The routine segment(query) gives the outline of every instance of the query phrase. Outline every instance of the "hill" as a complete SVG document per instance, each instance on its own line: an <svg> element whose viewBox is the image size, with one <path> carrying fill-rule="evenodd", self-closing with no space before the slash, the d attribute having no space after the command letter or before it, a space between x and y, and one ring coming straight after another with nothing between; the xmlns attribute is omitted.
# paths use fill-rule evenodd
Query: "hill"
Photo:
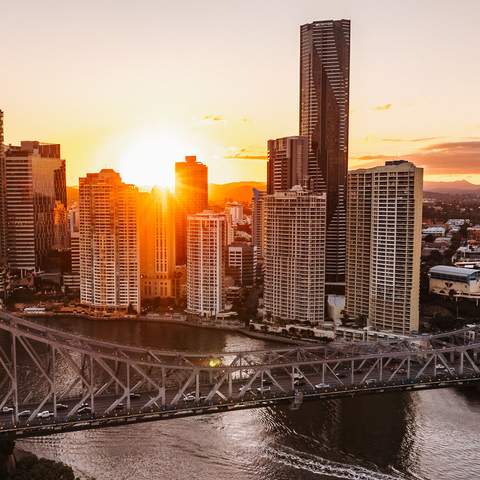
<svg viewBox="0 0 480 480"><path fill-rule="evenodd" d="M467 181L468 180L458 180L460 181L442 182L424 182L424 191L436 193L455 194L480 193L480 186Z"/></svg>
<svg viewBox="0 0 480 480"><path fill-rule="evenodd" d="M209 184L209 204L223 206L228 201L235 200L241 203L245 203L249 204L251 202L252 194L252 188L256 188L260 190L265 190L267 185L263 182L235 182L223 184Z"/></svg>
<svg viewBox="0 0 480 480"><path fill-rule="evenodd" d="M250 203L252 196L252 188L256 188L263 191L266 187L266 183L253 181L251 182L235 182L223 184L209 184L209 204L224 207L225 202L235 200L241 203ZM78 201L78 187L74 186L67 186L67 203L70 204Z"/></svg>

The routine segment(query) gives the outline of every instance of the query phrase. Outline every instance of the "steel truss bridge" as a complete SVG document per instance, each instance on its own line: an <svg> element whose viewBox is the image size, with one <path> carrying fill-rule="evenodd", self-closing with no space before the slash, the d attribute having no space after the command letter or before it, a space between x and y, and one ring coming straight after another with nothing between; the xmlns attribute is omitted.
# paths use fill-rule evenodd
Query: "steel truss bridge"
<svg viewBox="0 0 480 480"><path fill-rule="evenodd" d="M363 394L457 386L480 382L480 325L438 335L425 336L409 341L369 342L361 343L347 342L305 347L289 347L264 350L227 353L198 354L122 345L65 332L6 313L0 312L0 432L17 438L167 419L272 405L288 401L294 409L307 400L347 397ZM48 411L41 419L37 414Z"/></svg>

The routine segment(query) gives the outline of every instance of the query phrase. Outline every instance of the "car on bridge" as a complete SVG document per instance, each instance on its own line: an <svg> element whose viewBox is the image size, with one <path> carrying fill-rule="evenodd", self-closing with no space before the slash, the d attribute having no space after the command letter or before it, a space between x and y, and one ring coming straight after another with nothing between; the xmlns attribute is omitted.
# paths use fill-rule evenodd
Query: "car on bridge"
<svg viewBox="0 0 480 480"><path fill-rule="evenodd" d="M11 407L5 406L1 409L0 413L3 414L8 414L13 413L14 409Z"/></svg>
<svg viewBox="0 0 480 480"><path fill-rule="evenodd" d="M24 410L20 412L19 411L18 416L20 418L29 417L31 414L31 410Z"/></svg>
<svg viewBox="0 0 480 480"><path fill-rule="evenodd" d="M40 412L37 414L37 418L42 419L47 419L53 417L54 415L53 413L47 410Z"/></svg>
<svg viewBox="0 0 480 480"><path fill-rule="evenodd" d="M262 393L260 394L266 393L271 391L271 387L269 386L262 386L264 387L259 387L257 388L257 392Z"/></svg>
<svg viewBox="0 0 480 480"><path fill-rule="evenodd" d="M323 389L330 388L330 384L324 383L320 383L315 385L315 389Z"/></svg>

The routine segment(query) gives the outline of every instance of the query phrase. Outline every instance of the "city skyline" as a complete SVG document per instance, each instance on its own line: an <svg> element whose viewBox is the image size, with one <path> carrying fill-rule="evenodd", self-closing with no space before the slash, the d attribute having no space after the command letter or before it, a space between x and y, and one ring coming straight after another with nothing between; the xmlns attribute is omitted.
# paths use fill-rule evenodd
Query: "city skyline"
<svg viewBox="0 0 480 480"><path fill-rule="evenodd" d="M209 167L211 183L223 183L235 180L266 180L266 139L297 134L299 86L298 69L298 26L319 17L352 19L350 155L350 168L371 167L392 158L405 158L424 168L426 180L465 179L479 183L480 175L474 171L479 149L478 101L469 95L479 77L478 66L470 60L475 57L475 19L480 7L472 1L462 3L466 15L456 16L448 2L423 2L411 16L412 2L388 6L379 2L363 2L361 7L351 2L324 2L320 13L317 2L304 1L294 6L276 4L277 22L269 22L269 4L257 6L258 14L254 20L247 17L248 5L228 8L230 22L225 22L226 8L216 1L203 11L193 10L179 17L178 6L143 1L128 27L138 34L134 43L115 45L130 12L126 6L118 6L117 21L97 28L108 13L106 6L97 6L96 15L85 20L88 8L60 6L47 12L62 32L69 27L65 45L56 45L54 34L45 30L44 13L34 4L30 16L21 19L25 27L35 21L35 41L18 26L19 12L14 5L6 13L5 32L18 46L16 59L7 50L3 58L11 65L8 78L0 79L0 88L11 93L1 104L6 116L6 142L15 144L28 137L59 144L68 163L67 184L76 186L79 176L109 166L120 172L125 181L139 185L173 185L173 164L185 155L194 154ZM31 69L46 51L63 59L69 47L77 60L66 70L59 69L55 78L48 77L33 88L19 63L29 54ZM175 50L164 48L165 36L173 32L167 24L161 34L153 28L150 18L160 18L163 24L180 17L189 29ZM221 36L237 50L234 57L216 41ZM94 47L88 38L80 45L92 28L100 40ZM207 65L199 63L195 56L203 58L208 48ZM275 59L280 52L284 65L280 68ZM202 44L192 43L193 36L202 37ZM449 36L441 34L448 22ZM455 64L456 69L445 69L445 64ZM256 32L251 38L243 34L252 30ZM126 76L120 70L129 67ZM39 85L43 95L36 94ZM148 67L150 75L142 75ZM462 81L462 90L455 86ZM218 88L219 81L227 86ZM266 29L255 28L259 23Z"/></svg>

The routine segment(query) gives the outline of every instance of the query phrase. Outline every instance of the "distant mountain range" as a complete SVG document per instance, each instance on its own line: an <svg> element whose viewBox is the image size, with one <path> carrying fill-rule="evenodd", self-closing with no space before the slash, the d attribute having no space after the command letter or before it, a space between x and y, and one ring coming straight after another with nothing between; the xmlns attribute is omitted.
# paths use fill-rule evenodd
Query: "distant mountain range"
<svg viewBox="0 0 480 480"><path fill-rule="evenodd" d="M209 184L209 204L223 207L226 201L235 200L242 203L250 203L252 196L252 188L256 188L260 190L265 190L267 185L263 182L247 181L241 182L234 182L223 184ZM480 186L464 180L459 181L443 182L424 182L424 191L429 193L452 194L457 194L480 193ZM67 187L67 194L68 204L78 201L78 187Z"/></svg>
<svg viewBox="0 0 480 480"><path fill-rule="evenodd" d="M252 198L252 189L256 188L259 190L265 190L267 185L263 182L255 182L235 182L223 184L209 184L209 203L212 205L216 205L223 206L226 201L234 200L243 203L250 203Z"/></svg>
<svg viewBox="0 0 480 480"><path fill-rule="evenodd" d="M454 194L480 193L480 186L469 182L465 180L458 180L460 181L442 182L424 182L424 191L427 192L437 193Z"/></svg>
<svg viewBox="0 0 480 480"><path fill-rule="evenodd" d="M252 188L256 188L260 190L266 189L266 184L263 182L235 182L223 184L209 184L209 204L224 207L225 202L233 200L243 203L250 203L252 196ZM67 186L67 203L70 204L78 201L78 187L74 186Z"/></svg>

